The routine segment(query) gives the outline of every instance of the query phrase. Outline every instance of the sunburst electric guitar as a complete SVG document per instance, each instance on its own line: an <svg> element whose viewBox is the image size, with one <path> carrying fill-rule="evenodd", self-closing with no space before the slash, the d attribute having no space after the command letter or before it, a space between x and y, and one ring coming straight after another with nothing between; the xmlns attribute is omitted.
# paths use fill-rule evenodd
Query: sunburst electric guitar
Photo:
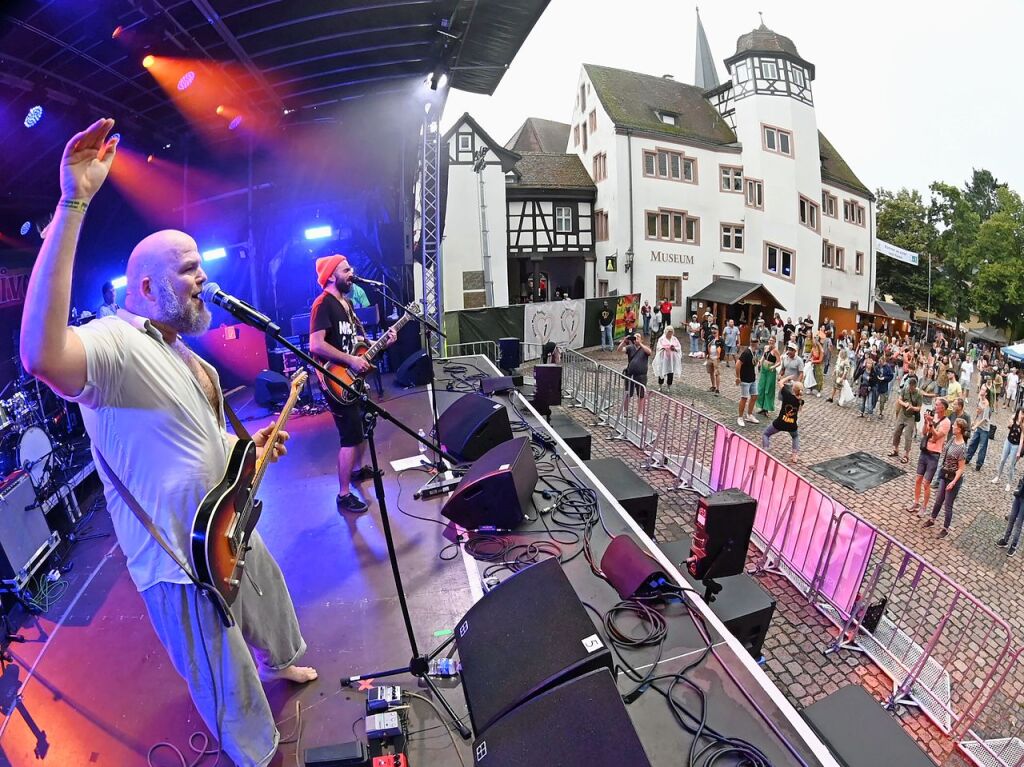
<svg viewBox="0 0 1024 767"><path fill-rule="evenodd" d="M258 460L256 444L250 439L239 439L233 447L222 479L203 499L195 516L191 538L191 562L198 581L218 591L226 605L231 605L237 596L243 574L250 538L261 514L263 503L255 497L274 451L268 448ZM299 371L291 380L289 396L265 444L274 445L298 398L307 378L306 371Z"/></svg>
<svg viewBox="0 0 1024 767"><path fill-rule="evenodd" d="M375 368L374 361L385 347L386 335L382 336L372 344L358 343L352 351L352 356L359 356L372 365L364 374L356 374L343 364L332 362L325 363L325 367L333 374L358 393L362 392L365 387L365 378ZM343 405L352 405L358 398L358 394L351 393L336 382L318 372L323 387L332 400ZM405 313L388 329L397 332L410 320L422 313L419 304L412 302L405 307Z"/></svg>

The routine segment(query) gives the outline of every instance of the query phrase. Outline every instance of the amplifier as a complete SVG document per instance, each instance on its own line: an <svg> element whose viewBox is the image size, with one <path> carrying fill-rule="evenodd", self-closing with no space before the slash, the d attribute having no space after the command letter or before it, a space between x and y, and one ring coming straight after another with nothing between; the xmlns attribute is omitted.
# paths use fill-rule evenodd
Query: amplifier
<svg viewBox="0 0 1024 767"><path fill-rule="evenodd" d="M42 509L36 502L36 497L29 475L20 471L13 474L0 487L0 578L3 584L3 590L17 592L23 589L30 579L60 542L59 533L50 531Z"/></svg>

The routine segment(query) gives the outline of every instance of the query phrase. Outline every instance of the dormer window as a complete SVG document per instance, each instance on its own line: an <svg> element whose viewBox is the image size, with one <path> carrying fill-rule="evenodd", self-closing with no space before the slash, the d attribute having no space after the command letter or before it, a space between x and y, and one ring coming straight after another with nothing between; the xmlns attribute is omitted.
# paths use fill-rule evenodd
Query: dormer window
<svg viewBox="0 0 1024 767"><path fill-rule="evenodd" d="M679 126L679 116L673 113L661 111L657 112L659 120L665 124L673 126Z"/></svg>
<svg viewBox="0 0 1024 767"><path fill-rule="evenodd" d="M458 151L472 151L472 134L463 133L458 135Z"/></svg>
<svg viewBox="0 0 1024 767"><path fill-rule="evenodd" d="M761 60L761 69L762 77L766 79L778 79L778 70L777 63L772 60Z"/></svg>

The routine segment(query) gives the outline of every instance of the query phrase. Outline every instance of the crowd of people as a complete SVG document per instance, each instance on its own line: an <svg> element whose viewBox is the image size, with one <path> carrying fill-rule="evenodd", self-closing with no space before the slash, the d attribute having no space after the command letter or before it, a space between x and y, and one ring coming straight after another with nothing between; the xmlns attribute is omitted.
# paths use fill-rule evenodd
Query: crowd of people
<svg viewBox="0 0 1024 767"><path fill-rule="evenodd" d="M990 442L1005 429L998 466L990 483L1003 486L1014 498L1006 532L996 544L1015 554L1024 524L1024 476L1018 484L1016 468L1023 449L1024 412L1019 401L1020 369L996 350L986 351L976 344L956 344L939 331L931 343L908 336L895 336L867 327L838 331L833 321L816 324L812 318L756 318L746 344L740 344L741 330L731 319L721 329L709 311L701 319L694 313L680 333L686 335L688 358L701 362L708 375L708 392L720 396L723 366L733 365L739 396L736 423L742 428L768 418L761 442L766 450L774 434L785 431L792 438L791 462L799 461L799 415L806 396L825 397L827 403L857 411L860 418L891 421L893 427L888 457L908 465L915 440L919 445L914 494L906 511L923 515L925 528L934 526L943 512L939 538L949 534L955 502L969 468L982 472ZM642 306L643 336L651 340L648 347L635 332L619 348L630 356L626 373L634 386L627 388L626 403L634 396L642 399L647 377L647 358L651 358L660 391L670 392L682 369L684 342L652 306Z"/></svg>

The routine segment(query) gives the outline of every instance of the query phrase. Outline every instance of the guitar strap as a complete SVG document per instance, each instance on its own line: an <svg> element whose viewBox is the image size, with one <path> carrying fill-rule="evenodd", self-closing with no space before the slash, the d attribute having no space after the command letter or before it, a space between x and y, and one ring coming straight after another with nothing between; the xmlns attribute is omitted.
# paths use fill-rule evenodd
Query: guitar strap
<svg viewBox="0 0 1024 767"><path fill-rule="evenodd" d="M242 424L237 415L226 399L222 396L223 407L228 420L236 436L241 439L252 440L249 434Z"/></svg>
<svg viewBox="0 0 1024 767"><path fill-rule="evenodd" d="M199 581L189 566L170 546L147 512L143 509L129 489L121 481L117 475L111 468L100 451L94 444L94 450L103 471L108 477L118 493L152 537L180 568L199 591L211 600L226 629L234 625L234 620L227 604L220 593L210 586Z"/></svg>

